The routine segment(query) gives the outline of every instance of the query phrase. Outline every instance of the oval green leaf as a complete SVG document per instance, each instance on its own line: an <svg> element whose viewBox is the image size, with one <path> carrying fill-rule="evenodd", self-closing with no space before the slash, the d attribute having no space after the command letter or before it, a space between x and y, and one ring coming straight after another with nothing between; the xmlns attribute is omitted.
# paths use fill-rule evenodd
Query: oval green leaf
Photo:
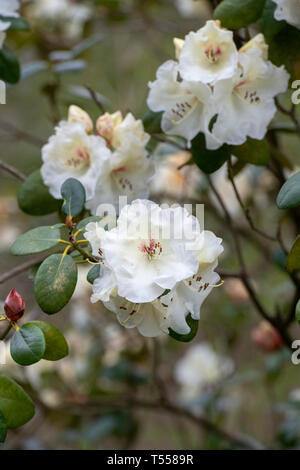
<svg viewBox="0 0 300 470"><path fill-rule="evenodd" d="M11 84L15 84L19 81L21 72L20 67L18 60L14 54L5 46L0 50L0 79Z"/></svg>
<svg viewBox="0 0 300 470"><path fill-rule="evenodd" d="M246 142L239 146L232 146L232 154L238 158L241 162L248 163L259 166L267 165L270 155L270 150L268 142L264 138L263 140L259 140L248 138Z"/></svg>
<svg viewBox="0 0 300 470"><path fill-rule="evenodd" d="M223 27L230 29L236 30L247 26L256 22L260 18L265 4L265 0L223 0L216 8L213 15L214 19L219 19L221 22Z"/></svg>
<svg viewBox="0 0 300 470"><path fill-rule="evenodd" d="M161 122L163 113L161 112L154 112L149 110L144 116L143 118L143 122L144 128L147 133L154 134L159 134L162 132L161 127Z"/></svg>
<svg viewBox="0 0 300 470"><path fill-rule="evenodd" d="M86 195L85 190L81 182L74 178L68 178L63 184L61 188L61 195L64 200L62 208L62 211L66 216L75 217L81 213L84 208L85 203L86 199Z"/></svg>
<svg viewBox="0 0 300 470"><path fill-rule="evenodd" d="M33 321L26 324L37 326L37 327L41 329L44 335L46 343L46 348L44 354L42 358L49 361L56 361L61 359L68 355L68 345L63 335L57 328L50 324L42 321Z"/></svg>
<svg viewBox="0 0 300 470"><path fill-rule="evenodd" d="M286 267L289 272L300 269L300 234L296 239L289 253L287 258Z"/></svg>
<svg viewBox="0 0 300 470"><path fill-rule="evenodd" d="M13 380L5 376L0 374L0 409L3 415L8 428L15 428L23 425L29 421L34 415L35 411L33 402L21 387Z"/></svg>
<svg viewBox="0 0 300 470"><path fill-rule="evenodd" d="M61 200L54 199L49 192L48 187L44 183L40 174L40 170L37 170L28 177L21 187L18 194L18 201L20 209L27 214L37 216L46 215L55 212L59 210L61 206Z"/></svg>
<svg viewBox="0 0 300 470"><path fill-rule="evenodd" d="M183 335L179 334L170 328L169 329L169 336L178 341L183 342L189 342L193 340L196 335L197 334L199 321L192 318L191 314L189 314L186 320L191 330L189 334Z"/></svg>
<svg viewBox="0 0 300 470"><path fill-rule="evenodd" d="M38 227L29 231L17 238L11 247L10 252L14 255L24 255L37 253L45 251L56 246L60 243L61 237L61 233L60 228L53 226L45 226L41 227Z"/></svg>
<svg viewBox="0 0 300 470"><path fill-rule="evenodd" d="M30 29L29 23L23 18L22 17L18 17L6 16L0 15L0 21L8 22L10 23L9 30L22 31L29 31Z"/></svg>
<svg viewBox="0 0 300 470"><path fill-rule="evenodd" d="M16 331L11 340L10 347L11 355L15 362L21 365L26 366L33 364L41 360L45 352L46 344L43 332L37 326L26 323L17 331Z"/></svg>
<svg viewBox="0 0 300 470"><path fill-rule="evenodd" d="M54 254L49 257L41 264L35 277L34 286L35 296L38 304L43 311L48 314L53 314L59 312L69 301L75 289L77 281L77 267L72 257L68 255Z"/></svg>
<svg viewBox="0 0 300 470"><path fill-rule="evenodd" d="M231 154L231 147L225 144L220 148L216 150L206 150L205 139L204 134L200 133L192 140L191 150L193 159L197 166L205 173L209 174L214 172L220 168L225 162Z"/></svg>
<svg viewBox="0 0 300 470"><path fill-rule="evenodd" d="M300 205L300 171L299 171L288 179L281 189L277 197L277 206L281 209L286 209L295 207Z"/></svg>
<svg viewBox="0 0 300 470"><path fill-rule="evenodd" d="M87 281L91 284L93 284L96 278L100 277L100 264L97 265L93 266L89 271L87 275Z"/></svg>

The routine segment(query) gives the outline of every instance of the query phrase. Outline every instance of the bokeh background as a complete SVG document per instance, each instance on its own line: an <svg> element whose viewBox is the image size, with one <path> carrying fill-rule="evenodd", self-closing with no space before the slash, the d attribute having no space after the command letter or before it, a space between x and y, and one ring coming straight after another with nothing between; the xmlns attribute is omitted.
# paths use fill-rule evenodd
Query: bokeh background
<svg viewBox="0 0 300 470"><path fill-rule="evenodd" d="M50 318L39 310L33 295L33 273L27 272L0 285L0 299L4 300L10 289L15 287L26 299L26 319L49 320L63 331L69 343L70 355L56 364L44 361L29 367L20 367L10 359L7 346L7 365L0 365L0 371L19 381L33 398L37 406L36 416L28 425L10 433L3 449L228 449L233 445L213 432L208 432L195 422L175 412L144 407L138 402L150 399L158 393L153 376L157 376L173 400L197 416L202 415L215 424L236 434L244 434L270 448L297 448L300 444L300 383L299 366L291 364L290 355L284 348L269 352L262 350L253 338L253 331L261 322L240 280L225 277L225 284L210 295L203 306L198 335L190 346L164 336L155 340L143 338L136 330L127 330L118 324L114 315L99 304L90 304L91 287L86 281L87 268L82 267L74 298L64 310ZM205 0L158 0L52 1L37 0L22 3L22 13L32 26L31 31L8 34L7 43L16 53L22 64L24 78L7 90L7 104L0 107L0 158L28 175L41 166L41 147L53 133L54 120L65 118L69 104L81 106L96 120L99 110L86 87L94 89L107 111L130 111L141 119L147 110L148 81L154 80L157 68L163 61L174 57L173 37L180 37L202 26L211 16L211 4ZM225 251L220 260L220 272L233 271L238 267L229 232L217 202L210 192L205 178L197 167L189 166L177 169L189 160L188 152L178 153L173 145L159 144L153 155L157 164L157 173L152 184L152 200L185 203L198 201L205 204L205 226L224 239ZM248 267L261 301L266 308L288 314L294 288L284 269L284 254L277 246L251 232L236 200L224 167L213 174L213 180L222 194L241 234ZM21 263L9 253L9 247L18 235L31 228L57 221L56 216L30 217L19 211L16 196L20 183L0 170L0 274ZM248 165L240 169L236 181L244 201L250 209L256 224L270 233L283 215L273 204L281 184L267 168ZM280 143L291 162L291 173L299 164L299 141L290 133L280 133ZM291 220L287 216L282 221L283 235L288 246L297 235ZM293 332L295 338L300 337L300 328L295 324ZM274 124L285 123L285 117L277 116ZM79 12L71 9L81 7L87 8ZM130 396L130 406L124 399Z"/></svg>

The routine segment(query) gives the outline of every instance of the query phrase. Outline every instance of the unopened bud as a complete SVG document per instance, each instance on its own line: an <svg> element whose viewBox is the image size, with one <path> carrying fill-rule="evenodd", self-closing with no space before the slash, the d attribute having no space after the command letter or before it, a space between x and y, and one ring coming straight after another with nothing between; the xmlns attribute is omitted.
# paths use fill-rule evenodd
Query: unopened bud
<svg viewBox="0 0 300 470"><path fill-rule="evenodd" d="M183 39L175 38L173 39L173 43L175 47L175 55L177 60L179 60L182 50L184 44L184 40Z"/></svg>
<svg viewBox="0 0 300 470"><path fill-rule="evenodd" d="M96 123L96 127L99 135L105 139L109 142L111 142L113 138L115 127L121 123L123 119L122 115L123 114L119 111L116 112L112 114L108 113L106 113L99 117Z"/></svg>
<svg viewBox="0 0 300 470"><path fill-rule="evenodd" d="M264 34L260 33L253 38L244 45L239 51L240 52L244 52L244 53L253 48L257 48L261 51L261 55L262 59L267 60L268 58L268 46L265 41Z"/></svg>
<svg viewBox="0 0 300 470"><path fill-rule="evenodd" d="M25 302L22 296L14 289L12 289L8 295L5 301L4 306L4 310L7 318L13 322L17 321L23 316L25 308Z"/></svg>
<svg viewBox="0 0 300 470"><path fill-rule="evenodd" d="M68 215L65 220L65 223L68 229L71 230L73 229L73 222L72 217Z"/></svg>
<svg viewBox="0 0 300 470"><path fill-rule="evenodd" d="M76 123L77 122L82 123L85 125L85 129L87 133L92 133L93 131L93 123L88 113L79 107L75 105L71 105L69 108L68 117L68 122L72 122Z"/></svg>
<svg viewBox="0 0 300 470"><path fill-rule="evenodd" d="M270 323L266 321L262 321L258 326L252 330L251 336L254 343L261 349L266 352L273 352L282 348L283 344L282 338L278 332Z"/></svg>

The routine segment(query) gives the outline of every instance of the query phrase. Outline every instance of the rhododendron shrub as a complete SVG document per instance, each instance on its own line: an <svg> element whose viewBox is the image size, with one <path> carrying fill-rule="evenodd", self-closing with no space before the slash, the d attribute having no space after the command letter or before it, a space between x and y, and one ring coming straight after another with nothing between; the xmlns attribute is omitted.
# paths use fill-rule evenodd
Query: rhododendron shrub
<svg viewBox="0 0 300 470"><path fill-rule="evenodd" d="M274 397L272 388L284 366L297 363L297 325L300 321L300 234L299 110L292 94L299 84L300 1L296 0L187 0L169 1L34 1L0 0L0 91L7 89L9 100L1 109L0 130L4 132L0 171L21 184L3 188L10 195L0 207L0 249L4 264L1 270L0 339L0 419L0 443L10 442L10 429L19 428L33 418L36 405L47 417L55 410L77 417L61 424L76 428L79 445L93 448L105 436L123 439L128 449L138 434L139 422L135 407L163 411L197 424L214 436L198 446L241 449L293 447L300 446L300 432L293 427L291 413L272 435L274 443L258 434L251 438L239 433L245 396L241 384L254 382L260 373L266 397ZM130 35L140 34L139 24L149 25L148 33L134 41ZM90 410L95 421L89 424L79 411L81 407ZM21 112L12 124L10 103ZM29 279L21 283L16 276L29 271ZM11 144L18 160L5 153ZM31 158L26 145L36 148ZM251 356L251 370L243 363ZM177 22L165 18L176 14ZM231 432L223 430L233 422Z"/></svg>

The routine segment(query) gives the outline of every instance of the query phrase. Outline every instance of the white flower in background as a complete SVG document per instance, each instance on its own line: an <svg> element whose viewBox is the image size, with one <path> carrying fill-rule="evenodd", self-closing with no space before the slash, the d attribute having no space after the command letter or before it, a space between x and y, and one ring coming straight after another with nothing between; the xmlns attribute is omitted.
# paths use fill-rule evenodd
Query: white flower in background
<svg viewBox="0 0 300 470"><path fill-rule="evenodd" d="M185 41L179 59L179 71L183 79L191 81L200 81L204 83L212 83L218 80L230 78L234 75L237 69L238 61L238 53L233 38L233 32L220 28L216 21L210 20L200 29L196 32L191 32L185 37Z"/></svg>
<svg viewBox="0 0 300 470"><path fill-rule="evenodd" d="M20 8L20 4L19 0L1 0L0 3L0 15L6 17L18 17L19 15L16 11Z"/></svg>
<svg viewBox="0 0 300 470"><path fill-rule="evenodd" d="M217 259L222 250L221 241L210 232L201 232L198 220L181 207L164 209L150 201L138 200L122 209L116 228L108 231L102 230L97 223L88 224L85 237L90 241L94 256L101 257L101 269L100 276L94 283L92 302L102 301L107 308L115 313L121 324L128 328L137 327L144 336L155 336L167 332L170 327L182 335L191 331L185 320L189 312L195 318L199 319L201 304L219 278L213 271L217 264Z"/></svg>
<svg viewBox="0 0 300 470"><path fill-rule="evenodd" d="M231 374L234 369L234 363L230 358L219 356L208 343L200 343L190 347L184 357L178 361L175 370L175 375L176 381L182 386L182 395L185 400L190 400L194 399L207 389L215 386Z"/></svg>
<svg viewBox="0 0 300 470"><path fill-rule="evenodd" d="M95 194L92 200L87 203L87 208L91 210L93 214L103 215L96 211L99 205L108 203L113 204L117 210L120 196L127 196L127 203L137 198L147 198L149 194L148 184L154 173L154 167L148 155L146 147L150 137L144 130L143 125L141 120L136 120L130 112L123 120L121 113L118 112L111 115L107 113L100 117L97 122L97 131L107 140L107 144L111 149L110 157L104 161L98 180Z"/></svg>
<svg viewBox="0 0 300 470"><path fill-rule="evenodd" d="M182 16L187 18L191 18L197 15L199 15L205 12L206 3L205 0L176 0L176 6L179 12Z"/></svg>
<svg viewBox="0 0 300 470"><path fill-rule="evenodd" d="M299 0L272 0L277 6L274 15L276 20L281 21L279 20L284 20L290 24L300 29L300 4Z"/></svg>
<svg viewBox="0 0 300 470"><path fill-rule="evenodd" d="M263 60L261 49L254 46L248 50L239 54L239 68L234 77L230 79L218 81L214 87L214 97L216 105L217 120L213 128L213 135L222 142L227 144L238 145L242 144L248 136L260 140L265 136L268 126L276 112L276 108L273 97L287 90L289 76L283 65L279 68L268 61Z"/></svg>
<svg viewBox="0 0 300 470"><path fill-rule="evenodd" d="M219 147L220 143L212 136L208 129L209 123L215 113L211 106L212 102L212 92L209 86L203 83L195 83L178 80L178 63L170 60L166 62L158 69L156 81L148 83L150 90L147 103L151 110L157 112L163 111L164 112L161 124L162 130L167 134L182 136L190 142L200 131L204 132L206 137L207 148L213 149Z"/></svg>
<svg viewBox="0 0 300 470"><path fill-rule="evenodd" d="M67 38L73 40L80 38L81 37L84 25L92 16L92 8L87 4L78 3L71 0L34 0L33 4L28 7L29 15L39 28L43 27L47 30L61 30L61 33Z"/></svg>
<svg viewBox="0 0 300 470"><path fill-rule="evenodd" d="M61 198L61 187L65 180L71 177L78 179L85 187L87 200L91 199L94 196L97 183L104 161L110 157L110 150L107 148L105 140L98 136L90 135L87 134L83 123L61 121L55 130L55 134L50 138L48 142L42 149L42 156L43 164L41 168L41 172L44 182L49 188L51 194L56 198Z"/></svg>

